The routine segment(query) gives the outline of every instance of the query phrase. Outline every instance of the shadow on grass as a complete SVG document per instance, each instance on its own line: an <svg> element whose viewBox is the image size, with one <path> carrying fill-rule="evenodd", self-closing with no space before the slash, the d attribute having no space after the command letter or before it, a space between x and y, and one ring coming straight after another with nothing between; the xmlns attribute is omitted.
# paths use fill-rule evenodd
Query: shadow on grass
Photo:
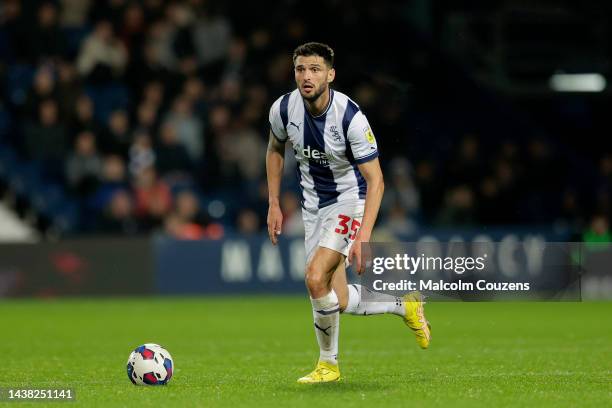
<svg viewBox="0 0 612 408"><path fill-rule="evenodd" d="M374 391L378 392L387 390L393 387L391 384L385 384L380 382L355 379L342 379L339 381L330 383L312 384L299 384L295 383L291 384L279 384L276 388L280 391L295 391L306 394L319 394L322 392L333 394L339 394L361 392L370 392Z"/></svg>

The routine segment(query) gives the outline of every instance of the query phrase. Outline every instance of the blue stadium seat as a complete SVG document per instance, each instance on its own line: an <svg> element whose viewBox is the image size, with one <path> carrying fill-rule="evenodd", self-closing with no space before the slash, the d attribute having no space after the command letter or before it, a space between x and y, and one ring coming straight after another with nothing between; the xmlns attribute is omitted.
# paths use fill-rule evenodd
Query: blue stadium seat
<svg viewBox="0 0 612 408"><path fill-rule="evenodd" d="M57 208L57 211L53 214L52 223L55 229L62 234L72 232L78 229L80 222L80 207L74 201L66 200L61 207Z"/></svg>
<svg viewBox="0 0 612 408"><path fill-rule="evenodd" d="M63 188L57 184L53 184L45 185L41 184L35 192L31 196L31 202L34 209L39 213L47 216L51 216L58 212L65 202L65 194Z"/></svg>
<svg viewBox="0 0 612 408"><path fill-rule="evenodd" d="M14 169L11 169L8 182L11 188L20 196L27 198L31 198L35 192L39 190L44 185L41 177L42 175L42 166L37 162L22 162L16 164Z"/></svg>
<svg viewBox="0 0 612 408"><path fill-rule="evenodd" d="M80 27L71 27L63 29L63 33L67 41L68 54L76 56L79 52L82 42L92 29L87 25Z"/></svg>
<svg viewBox="0 0 612 408"><path fill-rule="evenodd" d="M25 103L28 90L30 87L35 73L35 69L33 66L25 64L17 64L8 66L6 78L6 88L8 97L13 104L19 106Z"/></svg>
<svg viewBox="0 0 612 408"><path fill-rule="evenodd" d="M11 126L11 117L4 107L0 105L0 140L4 140L7 135Z"/></svg>
<svg viewBox="0 0 612 408"><path fill-rule="evenodd" d="M86 93L94 102L95 111L94 114L96 119L101 123L106 124L111 113L116 110L127 109L129 101L129 96L128 89L123 85L116 83L102 86L88 86L86 89Z"/></svg>
<svg viewBox="0 0 612 408"><path fill-rule="evenodd" d="M4 179L8 179L9 175L14 171L18 163L18 159L14 151L8 146L0 143L0 178Z"/></svg>

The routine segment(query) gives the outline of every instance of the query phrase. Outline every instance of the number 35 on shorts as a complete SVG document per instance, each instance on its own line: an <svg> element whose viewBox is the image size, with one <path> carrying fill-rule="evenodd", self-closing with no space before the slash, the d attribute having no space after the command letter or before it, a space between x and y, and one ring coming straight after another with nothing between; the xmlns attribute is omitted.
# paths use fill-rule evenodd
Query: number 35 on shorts
<svg viewBox="0 0 612 408"><path fill-rule="evenodd" d="M338 217L339 221L338 226L335 230L335 232L342 235L345 235L349 232L349 228L351 233L349 237L350 240L354 240L357 232L361 224L359 220L355 219L343 214L339 214ZM350 227L348 226L350 222Z"/></svg>

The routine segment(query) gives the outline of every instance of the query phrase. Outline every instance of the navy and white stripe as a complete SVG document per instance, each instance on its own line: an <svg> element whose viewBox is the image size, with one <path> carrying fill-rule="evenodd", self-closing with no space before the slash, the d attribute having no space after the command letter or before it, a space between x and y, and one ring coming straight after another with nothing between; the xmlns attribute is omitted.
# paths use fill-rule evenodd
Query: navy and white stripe
<svg viewBox="0 0 612 408"><path fill-rule="evenodd" d="M366 117L352 100L340 92L330 90L330 102L325 112L314 118L307 110L298 89L277 99L270 109L270 124L273 135L280 141L284 142L288 140L292 143L298 165L298 174L302 191L304 208L314 211L340 201L365 199L367 185L357 165L372 160L378 156L377 145Z"/></svg>

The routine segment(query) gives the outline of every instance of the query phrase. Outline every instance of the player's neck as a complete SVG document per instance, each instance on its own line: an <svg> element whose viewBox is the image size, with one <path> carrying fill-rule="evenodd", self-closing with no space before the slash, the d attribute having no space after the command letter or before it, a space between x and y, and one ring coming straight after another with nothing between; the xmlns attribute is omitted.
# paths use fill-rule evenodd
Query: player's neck
<svg viewBox="0 0 612 408"><path fill-rule="evenodd" d="M304 100L306 108L311 115L315 117L321 115L328 107L330 101L331 93L329 86L325 92L320 95L316 100L312 101Z"/></svg>

